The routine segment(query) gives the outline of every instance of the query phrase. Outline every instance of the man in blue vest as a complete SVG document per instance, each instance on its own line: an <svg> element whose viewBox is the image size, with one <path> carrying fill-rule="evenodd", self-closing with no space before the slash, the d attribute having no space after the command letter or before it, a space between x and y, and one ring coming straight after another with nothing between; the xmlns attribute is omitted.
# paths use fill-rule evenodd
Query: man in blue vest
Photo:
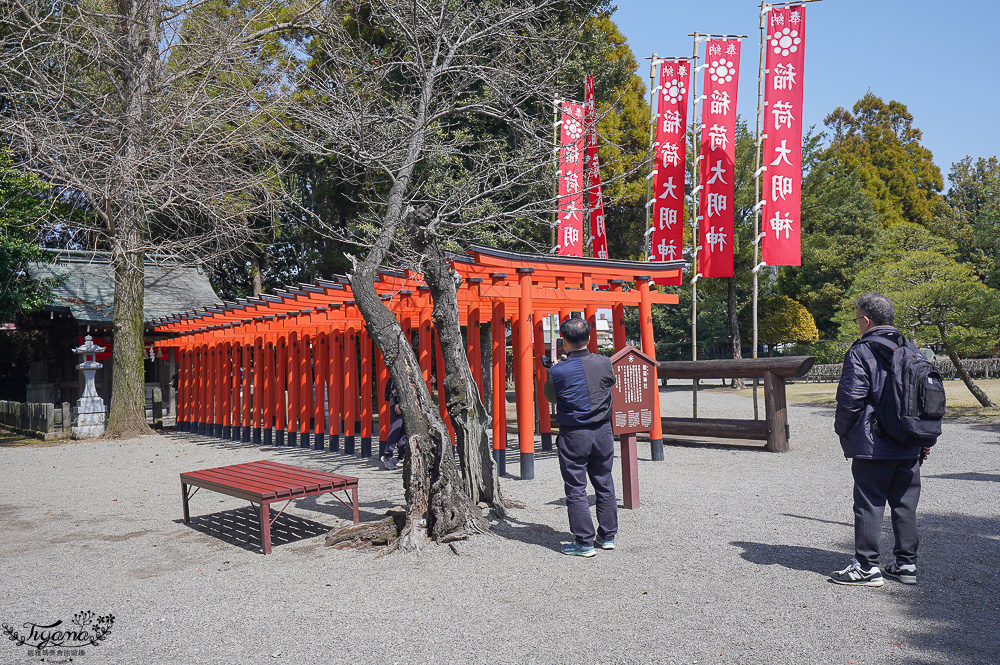
<svg viewBox="0 0 1000 665"><path fill-rule="evenodd" d="M570 528L576 541L560 546L563 554L587 557L596 556L595 546L605 550L614 550L618 526L617 505L612 474L614 446L611 424L612 402L611 389L615 382L615 375L609 359L589 352L587 348L592 329L586 320L570 318L560 326L566 357L550 368L544 390L547 399L557 405L556 420L560 425L557 446L561 472L564 482ZM595 488L596 510L599 527L595 533L587 496L587 476Z"/></svg>

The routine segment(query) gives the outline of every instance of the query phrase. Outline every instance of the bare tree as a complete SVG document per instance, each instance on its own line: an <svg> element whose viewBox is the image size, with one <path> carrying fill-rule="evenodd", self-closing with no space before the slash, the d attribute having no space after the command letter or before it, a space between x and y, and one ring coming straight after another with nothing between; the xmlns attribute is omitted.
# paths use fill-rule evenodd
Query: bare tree
<svg viewBox="0 0 1000 665"><path fill-rule="evenodd" d="M230 4L196 0L6 0L0 9L0 134L8 137L20 167L31 170L56 187L84 196L96 221L87 231L112 253L115 278L113 376L108 437L122 437L146 431L143 397L143 344L144 256L151 251L202 261L246 246L253 238L251 218L272 216L281 173L269 136L286 97L280 94L283 71L276 54L282 50L277 35L301 22L316 7L278 0Z"/></svg>
<svg viewBox="0 0 1000 665"><path fill-rule="evenodd" d="M548 238L547 216L551 210L552 104L558 93L557 80L588 7L576 2L534 1L381 0L330 5L326 34L310 43L312 59L301 73L300 85L311 91L298 122L311 130L307 151L334 157L347 177L357 176L357 197L370 213L355 226L328 229L361 248L349 279L369 332L385 358L397 390L410 439L404 478L407 494L407 518L400 542L404 548L421 548L428 536L442 541L487 528L476 502L485 502L502 514L503 504L488 436L489 418L467 362L459 322L456 279L445 251L467 238L496 243ZM456 430L461 469L456 468L447 431L429 394L405 331L374 290L378 268L388 262L421 271L433 297L433 316L444 357L446 406Z"/></svg>

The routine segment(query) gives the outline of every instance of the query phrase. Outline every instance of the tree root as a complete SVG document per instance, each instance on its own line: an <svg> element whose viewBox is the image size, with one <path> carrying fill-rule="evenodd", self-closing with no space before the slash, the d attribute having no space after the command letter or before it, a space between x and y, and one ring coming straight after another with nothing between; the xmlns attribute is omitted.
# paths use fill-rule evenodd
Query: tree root
<svg viewBox="0 0 1000 665"><path fill-rule="evenodd" d="M378 521L354 524L338 529L334 529L326 536L325 545L337 549L365 549L375 547L395 545L405 524L405 510L397 506L386 513L386 517Z"/></svg>
<svg viewBox="0 0 1000 665"><path fill-rule="evenodd" d="M418 527L411 530L406 529L406 510L398 506L386 512L386 517L377 521L354 524L330 531L325 538L325 545L337 549L369 549L383 547L389 551L396 550L420 552L429 541L425 529ZM490 533L489 529L473 519L463 527L442 535L437 541L439 545L448 545L455 552L454 543L470 539L471 535Z"/></svg>
<svg viewBox="0 0 1000 665"><path fill-rule="evenodd" d="M156 432L144 422L141 424L131 423L120 427L108 428L99 438L107 440L126 440L155 434Z"/></svg>
<svg viewBox="0 0 1000 665"><path fill-rule="evenodd" d="M510 499L504 496L502 504L504 508L509 509L513 508L520 509L528 509L527 504L515 499Z"/></svg>

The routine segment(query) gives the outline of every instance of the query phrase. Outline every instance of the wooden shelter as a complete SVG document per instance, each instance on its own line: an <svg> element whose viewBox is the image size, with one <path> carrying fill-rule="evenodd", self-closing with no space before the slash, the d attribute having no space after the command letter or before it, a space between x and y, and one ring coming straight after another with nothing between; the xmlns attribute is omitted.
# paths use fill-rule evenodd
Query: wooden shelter
<svg viewBox="0 0 1000 665"><path fill-rule="evenodd" d="M276 290L270 294L160 318L152 322L157 331L171 336L156 346L176 349L180 364L177 424L179 430L270 445L295 445L336 450L354 455L359 438L361 456L372 455L374 413L377 409L380 441L388 432L388 405L383 398L388 372L368 334L346 277ZM536 255L473 245L465 255L452 255L453 268L462 277L458 292L460 323L466 330L466 349L477 385L483 395L483 358L488 358L492 389L493 449L501 474L505 473L507 439L506 404L506 325L510 319L521 478L533 479L536 415L543 450L552 449L550 409L541 389L547 375L539 359L544 350L542 318L555 314L562 320L579 311L592 323L591 350L596 351L596 313L599 308L612 308L615 348L625 346L624 307L639 306L642 350L653 356L651 304L677 304L677 297L651 289L651 280L676 278L683 262L654 263ZM432 363L443 367L431 317L432 301L421 275L408 271L382 270L375 288L414 339L425 382L432 382ZM662 460L662 435L658 418L653 420L653 456ZM490 325L491 353L482 353L479 331L481 325ZM450 426L444 404L443 375L439 371L436 379L441 416Z"/></svg>

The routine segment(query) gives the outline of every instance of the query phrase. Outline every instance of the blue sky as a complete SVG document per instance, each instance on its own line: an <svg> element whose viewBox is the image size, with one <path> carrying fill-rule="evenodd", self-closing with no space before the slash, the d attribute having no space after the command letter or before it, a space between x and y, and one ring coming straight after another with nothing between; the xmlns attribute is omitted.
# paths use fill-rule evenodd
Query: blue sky
<svg viewBox="0 0 1000 665"><path fill-rule="evenodd" d="M1000 3L990 1L952 0L944 3L925 0L825 0L807 4L804 118L806 128L813 124L822 129L823 118L838 105L849 108L869 90L886 100L895 99L905 104L914 117L914 125L923 132L923 143L933 154L946 179L952 163L967 155L985 157L1000 155L1000 33ZM683 2L656 0L621 0L613 17L640 63L638 73L648 84L649 60L643 60L655 51L661 56L692 55L691 32L748 34L743 43L738 111L752 126L755 121L759 49L758 4L751 0L690 0Z"/></svg>

